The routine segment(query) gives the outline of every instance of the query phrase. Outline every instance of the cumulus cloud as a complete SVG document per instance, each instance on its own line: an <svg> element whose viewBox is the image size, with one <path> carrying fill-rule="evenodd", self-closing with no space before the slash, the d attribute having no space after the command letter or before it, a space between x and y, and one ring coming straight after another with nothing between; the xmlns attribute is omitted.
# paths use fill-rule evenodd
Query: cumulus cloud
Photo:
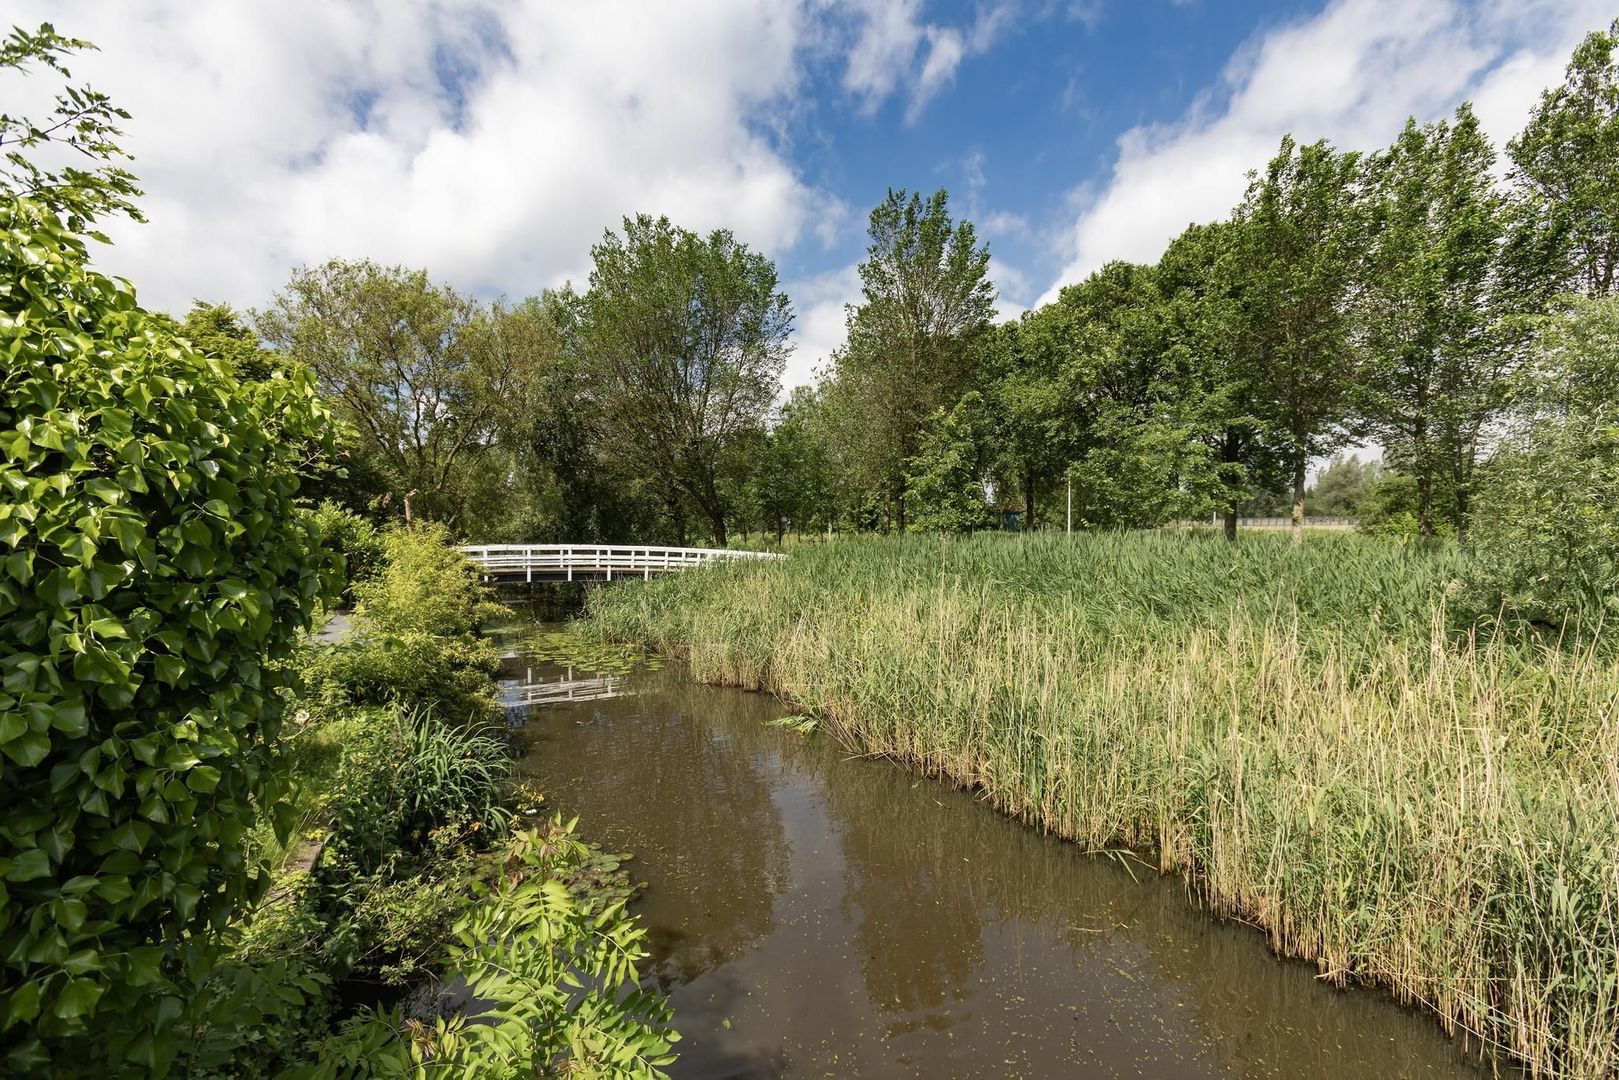
<svg viewBox="0 0 1619 1080"><path fill-rule="evenodd" d="M787 289L795 304L795 350L783 375L784 390L813 383L827 367L832 354L845 341L846 319L845 305L858 303L862 297L857 261L844 266L788 284Z"/></svg>
<svg viewBox="0 0 1619 1080"><path fill-rule="evenodd" d="M794 246L804 232L842 212L835 199L808 186L764 132L798 89L805 10L770 0L732 0L682 5L506 3L450 0L387 4L309 0L195 5L178 0L133 4L21 1L8 14L18 24L46 21L103 47L74 64L74 73L132 111L124 142L136 155L149 225L115 227L115 247L97 254L102 265L137 282L148 304L181 311L195 296L261 305L297 264L360 256L420 266L469 290L520 295L584 276L590 244L627 212L665 213L687 228L731 227L743 241L774 255Z"/></svg>
<svg viewBox="0 0 1619 1080"><path fill-rule="evenodd" d="M1014 0L980 4L971 23L959 27L923 21L921 0L854 0L850 5L855 26L853 43L848 52L843 81L844 88L860 98L865 112L873 113L893 94L903 91L907 98L906 123L915 123L931 99L952 83L963 59L986 52L1016 18L1019 10Z"/></svg>
<svg viewBox="0 0 1619 1080"><path fill-rule="evenodd" d="M1572 48L1587 31L1605 26L1612 15L1601 0L1489 0L1475 7L1453 0L1414 4L1399 0L1335 0L1315 16L1265 33L1232 58L1219 85L1202 96L1177 123L1136 127L1119 138L1117 159L1108 182L1086 192L1068 238L1065 267L1039 302L1052 300L1061 286L1079 280L1112 258L1152 261L1188 223L1221 219L1243 196L1246 172L1262 165L1288 131L1307 142L1325 136L1343 148L1369 150L1388 144L1409 114L1427 120L1446 114L1463 99L1472 98L1484 126L1501 145L1520 126L1543 88L1558 80Z"/></svg>

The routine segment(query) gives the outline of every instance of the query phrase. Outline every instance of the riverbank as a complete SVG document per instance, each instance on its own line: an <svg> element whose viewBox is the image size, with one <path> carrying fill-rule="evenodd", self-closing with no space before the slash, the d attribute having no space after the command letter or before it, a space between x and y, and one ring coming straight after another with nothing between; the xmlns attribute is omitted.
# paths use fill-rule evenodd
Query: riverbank
<svg viewBox="0 0 1619 1080"><path fill-rule="evenodd" d="M699 680L774 691L813 712L846 743L978 790L999 809L1094 850L1127 843L1188 877L1211 908L1263 926L1279 953L1315 960L1328 981L1377 984L1433 1010L1448 1030L1522 1059L1536 1075L1603 1076L1613 1072L1619 1017L1619 718L1619 670L1595 656L1454 640L1437 606L1460 567L1454 552L1409 550L1354 537L1325 538L1298 551L1263 536L1232 546L1195 536L861 540L798 552L786 564L726 565L592 595L595 633L684 655Z"/></svg>
<svg viewBox="0 0 1619 1080"><path fill-rule="evenodd" d="M520 1075L544 1064L622 1076L655 1077L671 1059L668 1005L637 986L644 934L623 908L633 890L626 871L579 839L514 772L504 704L497 697L498 652L480 632L485 623L511 614L489 600L477 574L437 527L375 533L373 566L351 588L355 608L342 635L309 638L292 661L298 677L274 764L291 779L290 795L248 840L246 855L269 869L265 898L227 934L231 944L184 1059L188 1074L261 1076L413 1075L425 1066L467 1075Z"/></svg>

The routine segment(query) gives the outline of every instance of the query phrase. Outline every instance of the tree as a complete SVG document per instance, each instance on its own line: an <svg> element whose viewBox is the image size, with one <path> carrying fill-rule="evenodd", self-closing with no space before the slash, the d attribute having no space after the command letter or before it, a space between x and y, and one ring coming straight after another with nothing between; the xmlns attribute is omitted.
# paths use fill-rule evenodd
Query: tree
<svg viewBox="0 0 1619 1080"><path fill-rule="evenodd" d="M1157 281L1164 302L1163 337L1167 367L1175 373L1174 396L1190 433L1209 449L1199 477L1203 498L1222 513L1226 539L1235 543L1241 506L1275 486L1278 463L1264 418L1262 367L1246 344L1248 332L1247 283L1243 276L1243 238L1241 222L1227 221L1189 227L1169 245L1159 263ZM1194 502L1186 507L1187 517L1203 512Z"/></svg>
<svg viewBox="0 0 1619 1080"><path fill-rule="evenodd" d="M941 189L924 201L919 194L891 189L869 217L870 247L860 267L862 302L848 311L846 347L835 356L834 379L840 384L850 436L859 450L869 483L880 486L896 528L905 528L905 473L908 461L919 449L923 424L938 409L950 409L971 383L974 337L987 329L994 314L995 289L988 277L988 247L979 245L971 222L950 219L947 193Z"/></svg>
<svg viewBox="0 0 1619 1080"><path fill-rule="evenodd" d="M1381 477L1381 468L1375 460L1363 462L1357 455L1337 454L1317 477L1307 496L1311 513L1327 516L1353 517L1358 514L1360 505L1370 489Z"/></svg>
<svg viewBox="0 0 1619 1080"><path fill-rule="evenodd" d="M593 267L582 307L581 343L591 391L599 407L607 445L622 461L649 475L664 476L707 517L715 543L725 545L730 508L720 482L724 457L734 441L763 425L791 348L788 338L793 316L790 301L779 289L774 264L721 229L703 237L672 225L667 218L624 218L622 237L610 230L592 250Z"/></svg>
<svg viewBox="0 0 1619 1080"><path fill-rule="evenodd" d="M1489 464L1481 490L1464 599L1473 615L1525 623L1558 635L1568 630L1589 641L1601 625L1619 615L1619 394L1619 297L1575 301L1565 312L1540 320L1531 379L1525 379L1514 425Z"/></svg>
<svg viewBox="0 0 1619 1080"><path fill-rule="evenodd" d="M1593 32L1577 47L1568 66L1563 85L1545 90L1524 131L1509 143L1508 152L1514 164L1513 178L1533 228L1558 252L1563 285L1591 297L1607 295L1619 288L1614 275L1619 262L1619 172L1613 165L1619 158L1619 66L1613 53L1619 44L1618 20L1606 31Z"/></svg>
<svg viewBox="0 0 1619 1080"><path fill-rule="evenodd" d="M1020 321L1002 324L983 337L984 360L980 366L986 386L985 394L994 422L996 474L1007 481L999 486L1023 492L1026 530L1039 527L1041 495L1050 488L1065 466L1063 426L1066 409L1058 374L1052 367L1054 350L1032 348L1038 331L1029 331L1036 314L1026 312Z"/></svg>
<svg viewBox="0 0 1619 1080"><path fill-rule="evenodd" d="M1357 155L1338 153L1325 141L1298 147L1289 135L1263 173L1252 175L1247 197L1237 213L1241 239L1240 269L1244 290L1244 365L1254 372L1255 402L1291 473L1293 542L1302 544L1307 468L1311 458L1328 454L1352 437L1350 391L1355 368L1348 303L1363 243L1355 190L1360 165Z"/></svg>
<svg viewBox="0 0 1619 1080"><path fill-rule="evenodd" d="M1509 375L1518 355L1508 317L1522 299L1512 288L1512 276L1501 260L1508 227L1507 204L1492 180L1496 155L1466 103L1456 111L1455 120L1420 126L1411 119L1393 146L1368 160L1367 218L1370 240L1359 313L1367 368L1360 384L1360 403L1373 428L1416 484L1419 535L1433 537L1437 488L1443 483L1457 516L1456 532L1465 533L1471 488L1487 428L1505 409Z"/></svg>
<svg viewBox="0 0 1619 1080"><path fill-rule="evenodd" d="M192 1006L224 925L265 881L243 854L244 838L285 792L273 755L288 657L317 604L342 584L295 500L309 462L327 453L330 418L305 374L239 382L229 363L202 354L173 334L171 321L142 311L128 285L90 271L84 246L49 208L11 199L0 203L0 347L10 359L0 370L0 675L0 1036L8 1075L163 1073L173 1049L172 1027Z"/></svg>
<svg viewBox="0 0 1619 1080"><path fill-rule="evenodd" d="M293 362L309 366L338 415L356 431L361 452L385 479L392 507L453 525L468 511L494 453L498 431L528 399L534 369L554 346L555 336L543 310L534 304L484 306L450 288L432 283L425 272L336 259L317 268L299 270L269 309L256 315L258 333Z"/></svg>
<svg viewBox="0 0 1619 1080"><path fill-rule="evenodd" d="M88 229L95 220L110 214L122 214L138 221L145 220L133 200L141 196L134 175L115 162L130 160L116 141L122 136L117 122L129 119L129 114L89 86L64 85L55 96L55 106L48 118L0 113L0 195L27 199L61 217L70 231L105 241L107 237ZM90 42L60 36L48 22L31 33L16 26L0 46L0 70L24 71L36 64L47 69L66 85L72 76L64 61L73 54L96 48ZM58 169L40 163L36 155L50 156L53 149L66 151L69 161L89 164L67 164Z"/></svg>
<svg viewBox="0 0 1619 1080"><path fill-rule="evenodd" d="M985 484L989 457L987 448L990 420L981 393L969 390L949 412L938 410L924 429L918 453L911 459L905 488L914 508L910 528L915 531L968 532L991 523Z"/></svg>
<svg viewBox="0 0 1619 1080"><path fill-rule="evenodd" d="M822 433L820 397L813 387L799 385L776 411L768 430L759 436L747 472L761 526L775 532L779 543L787 529L814 530L831 522L833 510L827 449Z"/></svg>
<svg viewBox="0 0 1619 1080"><path fill-rule="evenodd" d="M215 356L230 362L240 379L262 380L285 368L283 358L262 347L257 334L230 305L197 300L176 331L206 355Z"/></svg>

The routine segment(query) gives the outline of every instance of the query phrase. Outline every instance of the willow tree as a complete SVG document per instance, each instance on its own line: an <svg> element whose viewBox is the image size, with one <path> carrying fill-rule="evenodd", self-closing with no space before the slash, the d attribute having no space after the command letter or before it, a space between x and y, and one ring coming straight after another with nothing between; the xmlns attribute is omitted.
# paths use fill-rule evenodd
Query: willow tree
<svg viewBox="0 0 1619 1080"><path fill-rule="evenodd" d="M384 478L392 508L453 525L487 496L488 465L496 449L498 434L527 397L537 367L557 344L543 307L535 303L488 305L429 279L426 272L362 261L333 260L321 266L299 270L268 310L256 314L256 326L264 342L315 373L324 396L357 434L359 450Z"/></svg>
<svg viewBox="0 0 1619 1080"><path fill-rule="evenodd" d="M971 221L952 221L943 189L924 200L920 194L891 189L869 217L870 247L859 268L863 301L848 311L846 347L835 357L834 374L848 437L857 447L867 483L881 487L891 509L891 519L897 528L905 528L905 478L908 461L918 452L925 423L938 410L951 408L969 386L975 357L974 338L988 329L994 314L995 289L988 277L989 249L979 244Z"/></svg>
<svg viewBox="0 0 1619 1080"><path fill-rule="evenodd" d="M598 404L608 451L644 474L663 476L707 518L716 544L726 544L731 507L722 475L727 454L737 441L762 429L791 349L788 339L793 317L789 298L779 290L775 264L736 240L728 230L717 230L704 237L671 224L668 219L642 215L624 219L622 236L609 230L592 250L593 266L581 309L580 339L589 390Z"/></svg>

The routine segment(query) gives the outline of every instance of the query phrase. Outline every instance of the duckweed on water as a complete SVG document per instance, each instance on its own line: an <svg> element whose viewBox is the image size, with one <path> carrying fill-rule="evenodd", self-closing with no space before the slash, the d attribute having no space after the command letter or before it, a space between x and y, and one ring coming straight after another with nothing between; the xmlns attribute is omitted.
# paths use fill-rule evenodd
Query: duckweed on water
<svg viewBox="0 0 1619 1080"><path fill-rule="evenodd" d="M583 637L573 631L537 630L518 638L515 643L517 650L537 660L580 669L604 675L627 675L635 672L659 670L663 665L662 659L641 646L607 642L597 639Z"/></svg>

